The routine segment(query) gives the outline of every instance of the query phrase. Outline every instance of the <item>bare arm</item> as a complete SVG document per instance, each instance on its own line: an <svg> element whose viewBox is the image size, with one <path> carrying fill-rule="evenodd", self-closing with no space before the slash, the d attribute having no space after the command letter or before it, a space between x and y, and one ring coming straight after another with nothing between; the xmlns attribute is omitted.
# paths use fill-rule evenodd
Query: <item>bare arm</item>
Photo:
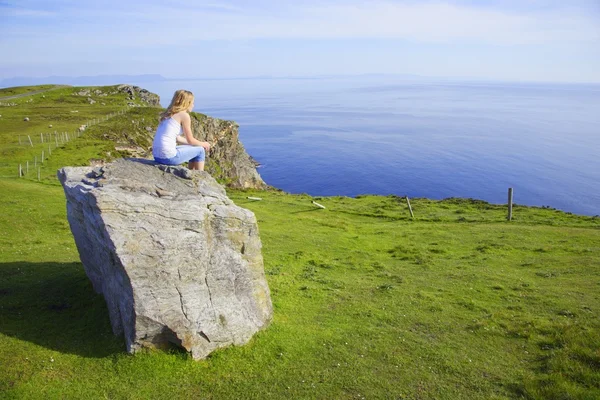
<svg viewBox="0 0 600 400"><path fill-rule="evenodd" d="M210 144L207 142L203 142L196 139L193 135L191 127L191 118L187 112L183 112L181 115L181 123L183 130L184 138L180 138L187 142L184 143L195 146L200 146L204 147L207 152L210 148Z"/></svg>
<svg viewBox="0 0 600 400"><path fill-rule="evenodd" d="M187 140L184 136L178 135L176 138L177 145L178 144L189 144Z"/></svg>

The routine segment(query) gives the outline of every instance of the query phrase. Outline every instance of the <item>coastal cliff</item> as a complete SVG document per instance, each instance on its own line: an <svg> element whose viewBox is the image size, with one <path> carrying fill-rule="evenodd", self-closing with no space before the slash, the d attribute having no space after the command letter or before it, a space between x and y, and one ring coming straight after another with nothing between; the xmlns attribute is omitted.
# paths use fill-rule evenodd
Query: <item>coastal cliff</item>
<svg viewBox="0 0 600 400"><path fill-rule="evenodd" d="M159 114L164 110L160 107L160 100L159 96L140 87L129 85L120 85L113 87L110 93L125 95L128 108L126 113L95 126L91 127L87 130L89 136L102 140L108 140L114 143L114 151L109 151L100 162L110 161L120 157L129 157L152 158L152 141L159 122ZM268 185L263 181L256 169L257 164L248 154L240 140L238 126L234 121L228 121L208 116L200 113L192 112L192 129L195 137L200 140L210 142L212 146L207 155L206 169L215 179L229 187L240 188L266 189ZM83 96L95 102L93 96L100 89L86 88L78 88L77 95Z"/></svg>
<svg viewBox="0 0 600 400"><path fill-rule="evenodd" d="M206 164L206 170L215 178L222 181L228 186L236 188L248 188L265 189L267 186L256 170L256 164L247 153L239 138L238 126L235 122L222 120L197 113L192 113L192 130L199 140L211 142L212 147L208 154L208 160Z"/></svg>

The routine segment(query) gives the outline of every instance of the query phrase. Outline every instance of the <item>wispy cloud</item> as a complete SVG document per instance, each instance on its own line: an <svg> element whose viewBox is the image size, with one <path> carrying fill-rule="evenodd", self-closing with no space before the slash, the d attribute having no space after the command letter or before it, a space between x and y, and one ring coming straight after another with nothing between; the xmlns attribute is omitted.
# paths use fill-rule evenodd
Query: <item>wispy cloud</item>
<svg viewBox="0 0 600 400"><path fill-rule="evenodd" d="M79 2L65 0L54 3L55 10L35 8L9 8L14 16L39 16L56 17L54 23L59 26L66 24L76 33L80 41L96 42L97 35L101 33L103 42L113 41L117 45L167 44L180 39L191 41L216 40L283 39L390 38L422 42L452 42L456 41L510 45L577 41L581 42L600 41L600 26L597 16L558 9L517 12L504 9L484 8L471 5L440 2L396 2L392 1L300 3L256 7L230 2L154 2L139 4L109 2L95 7L82 7ZM26 0L24 5L47 7L47 3ZM17 28L12 36L18 36L20 32ZM44 36L53 36L52 32L44 32Z"/></svg>
<svg viewBox="0 0 600 400"><path fill-rule="evenodd" d="M306 56L346 51L335 44L352 42L363 48L344 53L344 57L367 66L367 61L357 59L353 53L368 52L373 57L372 66L380 60L390 60L389 53L397 50L390 44L378 53L369 44L388 41L426 49L431 53L421 61L423 65L437 59L433 51L450 54L459 49L465 63L470 59L482 60L477 51L483 49L492 64L498 65L497 50L516 49L521 56L530 48L544 49L548 54L557 54L566 48L573 48L579 52L564 71L578 63L584 66L597 65L600 58L600 6L597 0L575 0L567 2L556 0L497 0L486 2L475 0L377 0L369 1L347 0L255 0L251 2L243 0L145 0L88 2L77 0L0 0L0 53L9 55L0 62L0 67L52 62L59 59L63 63L94 59L120 65L138 65L141 61L166 64L159 52L176 50L183 64L188 56L199 62L204 55L194 54L202 48L221 54L232 44L229 63L242 48L250 57L256 48L262 46L263 57L279 62L278 55L299 44L303 44ZM266 49L268 43L273 47L272 52Z"/></svg>
<svg viewBox="0 0 600 400"><path fill-rule="evenodd" d="M22 5L15 5L7 3L0 3L0 13L1 15L0 20L4 20L10 18L29 17L33 17L37 18L42 17L53 17L58 15L54 12L42 9L25 7Z"/></svg>

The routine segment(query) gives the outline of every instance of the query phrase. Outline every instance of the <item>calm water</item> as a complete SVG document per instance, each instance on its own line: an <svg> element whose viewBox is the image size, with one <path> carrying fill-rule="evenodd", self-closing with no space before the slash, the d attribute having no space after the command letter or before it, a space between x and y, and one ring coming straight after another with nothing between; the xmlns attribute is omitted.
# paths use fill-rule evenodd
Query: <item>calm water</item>
<svg viewBox="0 0 600 400"><path fill-rule="evenodd" d="M166 107L175 89L186 88L196 93L196 111L239 122L241 139L249 153L263 165L258 171L267 183L289 192L322 195L394 194L439 199L450 197L472 197L495 203L506 203L507 187L513 187L516 204L545 205L581 214L600 215L600 85L563 85L486 83L416 80L411 81L378 77L348 79L174 81L139 84L161 96L161 103Z"/></svg>

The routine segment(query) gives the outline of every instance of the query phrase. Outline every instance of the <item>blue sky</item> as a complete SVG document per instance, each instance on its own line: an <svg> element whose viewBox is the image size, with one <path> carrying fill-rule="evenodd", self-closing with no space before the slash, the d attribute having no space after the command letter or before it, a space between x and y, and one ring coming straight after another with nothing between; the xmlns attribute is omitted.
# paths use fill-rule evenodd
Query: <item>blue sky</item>
<svg viewBox="0 0 600 400"><path fill-rule="evenodd" d="M106 0L102 2L78 0L0 0L0 79L21 76L37 77L55 75L73 76L107 74L159 74L172 78L195 77L234 77L263 75L286 76L337 74L389 73L526 81L600 82L600 0L545 1L537 0L500 0L404 1L388 0L358 1L352 0L204 1Z"/></svg>

